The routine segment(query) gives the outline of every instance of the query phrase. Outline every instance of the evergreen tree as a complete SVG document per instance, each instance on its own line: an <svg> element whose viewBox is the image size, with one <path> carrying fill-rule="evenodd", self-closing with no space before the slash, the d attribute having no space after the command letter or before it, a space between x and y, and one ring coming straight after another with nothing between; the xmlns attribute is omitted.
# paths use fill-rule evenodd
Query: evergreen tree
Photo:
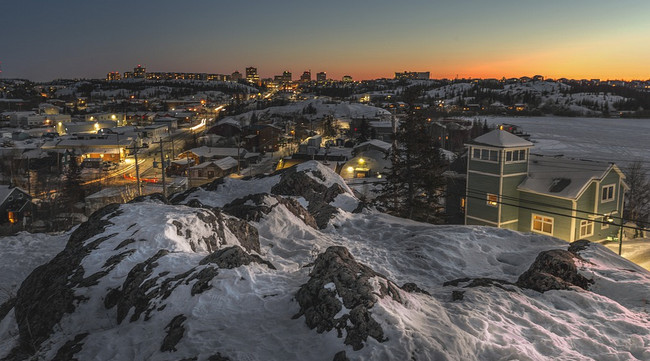
<svg viewBox="0 0 650 361"><path fill-rule="evenodd" d="M381 194L377 199L378 206L395 215L415 220L433 223L440 223L442 219L440 198L445 184L442 174L444 170L444 164L440 150L433 142L428 132L428 123L425 117L417 115L409 117L402 122L395 136L392 149L392 166Z"/></svg>
<svg viewBox="0 0 650 361"><path fill-rule="evenodd" d="M65 175L65 180L63 184L61 204L67 212L72 212L75 203L83 201L84 197L84 192L81 183L81 169L75 156L71 154L69 163Z"/></svg>

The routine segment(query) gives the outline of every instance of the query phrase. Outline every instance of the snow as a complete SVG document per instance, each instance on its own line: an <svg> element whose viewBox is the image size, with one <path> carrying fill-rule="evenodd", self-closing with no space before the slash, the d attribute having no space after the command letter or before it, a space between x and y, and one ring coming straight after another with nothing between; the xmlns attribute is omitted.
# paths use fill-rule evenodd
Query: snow
<svg viewBox="0 0 650 361"><path fill-rule="evenodd" d="M25 232L22 232L14 236L0 237L0 280L0 305L15 295L20 285L33 269L48 261L57 253L63 249L70 234L50 235L39 233L34 234Z"/></svg>
<svg viewBox="0 0 650 361"><path fill-rule="evenodd" d="M515 147L528 147L534 145L528 141L509 132L500 129L496 129L489 132L472 140L475 143L504 148Z"/></svg>
<svg viewBox="0 0 650 361"><path fill-rule="evenodd" d="M79 332L90 332L75 358L82 360L176 360L197 356L201 361L218 352L234 360L330 360L343 349L351 360L650 360L650 320L646 306L650 296L650 273L619 257L601 245L592 245L581 253L585 261L577 264L581 273L596 282L589 291L579 289L541 293L513 286L464 288L460 286L442 286L447 281L465 277L483 277L515 282L542 250L566 249L568 243L551 237L479 226L436 226L394 217L368 208L361 213L339 212L323 231L310 227L279 203L258 222L250 222L260 233L261 257L275 265L275 271L257 263L232 269L221 269L205 292L190 297L191 283L184 282L165 300L159 300L149 320L128 321L133 309L121 324L116 324L115 309L106 309L103 301L107 289L120 287L130 269L163 248L172 252L158 260L150 278L168 271L168 277L209 266L197 263L210 252L199 241L216 233L213 223L203 221L212 211L178 205L144 202L120 205L120 211L103 232L86 241L111 236L82 261L86 276L98 271L109 257L134 249L95 286L74 289L76 296L88 298L62 318L48 344L34 359L51 360L59 348ZM310 264L331 245L346 246L358 262L363 263L400 285L412 281L432 295L401 292L402 304L389 297L380 298L370 311L383 328L387 340L381 343L369 337L360 351L344 345L335 330L320 334L308 328L303 317L293 318L300 309L294 298L298 288L309 280ZM16 238L0 239L1 274L27 274L37 261L13 265L10 259L31 258L35 250L46 260L60 249L36 250L46 242L68 236L35 236L39 241L22 234ZM212 193L200 188L190 197L218 207L246 194L267 192L280 180L277 176L248 180L228 179ZM184 334L174 353L159 351L169 320L181 314L187 317ZM10 315L0 323L0 357L6 356L16 339L16 320ZM344 184L330 169L307 163L299 168L325 185ZM235 237L226 231L222 247L239 244ZM386 280L375 276L370 282L376 293ZM452 291L464 291L464 300L452 301ZM129 237L137 240L115 251L116 246ZM338 293L333 282L323 288ZM344 205L348 201L337 198L333 204ZM7 250L14 250L15 255L5 256ZM15 276L14 283L25 276Z"/></svg>

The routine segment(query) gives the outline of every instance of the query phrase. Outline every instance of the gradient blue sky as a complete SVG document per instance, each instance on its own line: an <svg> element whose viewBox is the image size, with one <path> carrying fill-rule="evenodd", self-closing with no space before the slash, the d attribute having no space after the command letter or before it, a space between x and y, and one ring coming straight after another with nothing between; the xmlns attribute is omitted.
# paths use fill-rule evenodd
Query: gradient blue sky
<svg viewBox="0 0 650 361"><path fill-rule="evenodd" d="M396 70L430 71L432 77L508 77L540 74L549 77L620 79L650 79L650 1L646 0L544 0L448 0L429 1L339 0L319 1L268 0L230 1L186 0L126 1L64 0L60 1L0 0L0 60L4 78L26 78L37 81L47 81L57 78L102 78L110 71L126 72L140 63L150 71L202 72L231 74L235 69L243 73L245 66L257 66L261 77L270 77L285 70L292 71L296 79L303 70L326 71L329 77L339 79L346 73L358 80L392 76Z"/></svg>

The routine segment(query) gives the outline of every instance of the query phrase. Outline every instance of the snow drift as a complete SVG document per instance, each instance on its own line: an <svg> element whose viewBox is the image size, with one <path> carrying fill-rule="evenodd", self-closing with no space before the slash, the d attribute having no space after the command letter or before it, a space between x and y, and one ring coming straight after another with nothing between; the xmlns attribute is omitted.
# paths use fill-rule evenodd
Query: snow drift
<svg viewBox="0 0 650 361"><path fill-rule="evenodd" d="M27 276L14 297L0 305L0 359L7 360L487 360L507 359L530 360L650 360L650 320L647 303L650 298L650 274L599 245L582 242L571 244L549 237L486 227L435 226L392 217L363 207L337 174L313 161L273 175L243 180L224 179L177 196L169 202L161 196L144 197L123 205L111 205L97 212L70 234L65 249Z"/></svg>

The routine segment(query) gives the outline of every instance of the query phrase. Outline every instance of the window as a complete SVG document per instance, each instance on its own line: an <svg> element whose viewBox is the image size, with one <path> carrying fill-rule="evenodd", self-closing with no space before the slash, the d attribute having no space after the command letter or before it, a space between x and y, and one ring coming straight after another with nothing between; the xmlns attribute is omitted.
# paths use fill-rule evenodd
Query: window
<svg viewBox="0 0 650 361"><path fill-rule="evenodd" d="M594 222L592 221L585 220L581 220L580 225L580 238L585 237L592 236L594 233Z"/></svg>
<svg viewBox="0 0 650 361"><path fill-rule="evenodd" d="M612 201L614 200L615 190L615 185L613 184L611 185L607 185L602 187L602 191L601 200L603 203Z"/></svg>
<svg viewBox="0 0 650 361"><path fill-rule="evenodd" d="M487 205L495 207L498 205L498 196L495 194L489 194L488 192L487 197Z"/></svg>
<svg viewBox="0 0 650 361"><path fill-rule="evenodd" d="M532 214L532 220L531 229L534 231L545 234L552 235L553 233L553 228L554 220L552 217L548 217L535 214Z"/></svg>
<svg viewBox="0 0 650 361"><path fill-rule="evenodd" d="M611 215L607 214L606 213L603 217L603 221L601 225L601 230L606 229L608 229L611 223L614 221Z"/></svg>
<svg viewBox="0 0 650 361"><path fill-rule="evenodd" d="M473 159L477 159L495 162L498 160L498 151L496 150L482 149L478 148L474 148L472 153L472 157Z"/></svg>
<svg viewBox="0 0 650 361"><path fill-rule="evenodd" d="M526 159L526 151L527 150L524 149L520 150L506 151L506 162L512 162L525 161Z"/></svg>

